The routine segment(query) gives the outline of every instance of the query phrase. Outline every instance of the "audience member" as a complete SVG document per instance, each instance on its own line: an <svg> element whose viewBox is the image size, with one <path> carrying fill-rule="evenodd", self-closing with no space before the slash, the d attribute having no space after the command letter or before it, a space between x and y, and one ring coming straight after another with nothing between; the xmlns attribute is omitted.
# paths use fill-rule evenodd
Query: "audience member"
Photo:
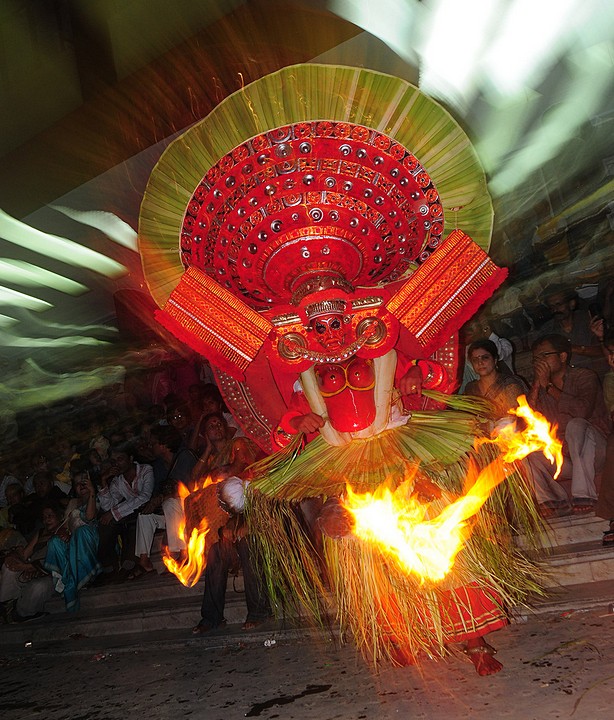
<svg viewBox="0 0 614 720"><path fill-rule="evenodd" d="M32 535L28 543L23 537L18 535L14 546L6 555L0 573L0 602L3 606L3 616L6 622L22 622L36 619L45 615L44 606L53 594L53 582L41 564L45 556L47 543L60 526L63 512L60 506L52 502L45 502L41 508L40 527Z"/></svg>
<svg viewBox="0 0 614 720"><path fill-rule="evenodd" d="M63 593L66 609L73 612L79 608L78 592L102 572L102 568L98 560L98 539L96 493L93 483L86 472L76 472L73 477L73 486L75 497L68 504L63 522L48 541L44 567L52 576L56 592Z"/></svg>
<svg viewBox="0 0 614 720"><path fill-rule="evenodd" d="M603 545L613 547L614 543L614 432L610 432L607 439L606 452L602 475L601 485L595 511L596 516L606 519L608 523L608 527L603 536ZM605 405L612 421L614 422L614 335L606 335L603 339L603 347L610 369L603 379L603 389Z"/></svg>
<svg viewBox="0 0 614 720"><path fill-rule="evenodd" d="M246 437L235 437L222 413L214 412L204 417L202 421L204 432L205 446L200 455L194 469L194 479L207 475L214 469L224 468L231 475L239 475L248 466L261 457L262 453L255 443Z"/></svg>
<svg viewBox="0 0 614 720"><path fill-rule="evenodd" d="M232 437L245 437L244 433L239 427L235 419L227 409L219 389L214 384L202 384L199 392L200 400L200 409L198 413L195 417L198 417L190 442L190 447L196 452L200 452L206 446L206 442L203 424L205 418L212 413L222 414L229 429L229 432Z"/></svg>
<svg viewBox="0 0 614 720"><path fill-rule="evenodd" d="M510 341L497 335L493 330L486 315L482 314L474 318L463 326L461 333L462 339L466 347L462 381L459 389L459 393L464 393L467 384L472 381L478 380L478 376L471 364L468 358L468 348L470 344L479 340L489 340L497 347L497 360L501 371L511 374L513 370L513 347Z"/></svg>
<svg viewBox="0 0 614 720"><path fill-rule="evenodd" d="M167 407L167 423L180 433L182 440L182 447L190 448L190 444L194 430L189 408L187 404L182 402L178 403L172 402Z"/></svg>
<svg viewBox="0 0 614 720"><path fill-rule="evenodd" d="M529 406L541 413L552 423L556 425L559 439L563 441L564 461L561 479L571 478L571 498L573 512L580 513L593 510L597 497L595 474L604 465L606 438L610 429L610 420L604 401L598 376L590 369L572 367L569 363L571 355L570 341L561 335L550 334L536 340L532 346L534 373L534 379L528 397ZM551 514L569 505L567 494L561 485L553 479L554 468L541 453L532 453L528 459L532 473L536 498L544 515Z"/></svg>
<svg viewBox="0 0 614 720"><path fill-rule="evenodd" d="M19 481L17 481L7 486L6 491L6 497L8 505L0 510L0 528L13 528L22 533L23 527L23 521L21 516L25 511L25 507L24 503L25 497L25 490Z"/></svg>
<svg viewBox="0 0 614 720"><path fill-rule="evenodd" d="M135 552L138 559L134 569L127 578L134 579L155 571L150 558L150 554L155 531L159 529L166 529L168 551L180 561L185 553L185 541L180 529L185 523L182 501L179 494L179 483L191 488L191 478L196 459L193 453L182 445L182 437L178 430L170 426L159 426L151 430L153 452L163 463L166 470L166 475L159 494L155 495L142 507L137 519Z"/></svg>
<svg viewBox="0 0 614 720"><path fill-rule="evenodd" d="M102 513L99 518L99 559L106 574L116 573L109 579L116 579L121 563L131 561L134 556L137 511L151 498L154 485L153 471L150 465L134 463L133 445L129 444L112 448L108 465L101 472L101 488L98 496ZM122 537L122 552L119 558L116 548L118 535Z"/></svg>
<svg viewBox="0 0 614 720"><path fill-rule="evenodd" d="M500 420L509 420L510 416L509 411L517 407L517 398L528 391L527 385L519 376L501 372L498 368L498 348L491 340L479 340L470 344L467 351L468 358L479 379L467 383L465 394L484 398L493 404L492 430Z"/></svg>
<svg viewBox="0 0 614 720"><path fill-rule="evenodd" d="M542 326L541 335L556 334L561 335L570 341L571 351L569 363L576 367L583 367L591 369L603 376L607 370L607 364L604 359L602 349L591 329L591 316L587 309L581 305L577 291L558 285L550 288L544 292L544 299L552 314L552 318Z"/></svg>
<svg viewBox="0 0 614 720"><path fill-rule="evenodd" d="M41 520L43 507L51 503L65 507L68 501L68 497L58 486L54 484L54 479L51 471L39 471L33 477L34 493L27 496L24 502L25 508L22 518L22 528L26 535L28 535L41 527Z"/></svg>

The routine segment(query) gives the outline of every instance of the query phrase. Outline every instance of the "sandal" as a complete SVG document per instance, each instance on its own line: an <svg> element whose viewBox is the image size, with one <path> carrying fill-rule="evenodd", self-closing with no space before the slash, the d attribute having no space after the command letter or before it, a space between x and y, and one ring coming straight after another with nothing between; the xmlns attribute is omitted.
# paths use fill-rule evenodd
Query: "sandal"
<svg viewBox="0 0 614 720"><path fill-rule="evenodd" d="M605 547L610 547L614 546L614 520L610 521L609 529L603 532L602 545Z"/></svg>
<svg viewBox="0 0 614 720"><path fill-rule="evenodd" d="M594 509L595 503L592 499L588 498L574 498L572 508L574 514L584 514L592 512Z"/></svg>
<svg viewBox="0 0 614 720"><path fill-rule="evenodd" d="M140 565L136 565L126 576L126 580L130 581L138 579L144 576L158 575L155 568L147 569Z"/></svg>

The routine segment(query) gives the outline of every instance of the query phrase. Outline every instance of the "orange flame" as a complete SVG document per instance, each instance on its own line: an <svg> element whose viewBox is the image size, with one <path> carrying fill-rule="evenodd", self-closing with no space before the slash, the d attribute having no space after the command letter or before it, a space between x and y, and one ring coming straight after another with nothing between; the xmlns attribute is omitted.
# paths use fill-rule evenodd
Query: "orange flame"
<svg viewBox="0 0 614 720"><path fill-rule="evenodd" d="M192 529L189 539L187 536L185 518L179 526L179 533L186 541L186 558L179 561L172 557L167 547L164 548L165 552L163 561L167 569L174 574L185 587L193 587L199 580L206 566L205 547L206 540L210 529L207 518L202 518L198 526ZM196 484L191 492L183 483L179 483L179 496L183 502L191 494L199 490L203 490L214 482L211 477L206 477L201 484Z"/></svg>
<svg viewBox="0 0 614 720"><path fill-rule="evenodd" d="M447 575L471 530L468 520L480 510L492 491L505 477L503 462L500 457L477 474L475 466L471 465L468 479L469 485L478 476L465 494L447 506L435 518L427 519L432 503L422 503L413 495L413 481L406 481L392 493L388 488L378 489L375 493L355 494L348 485L344 506L352 515L355 521L353 532L355 536L379 546L395 559L405 572L415 574L423 580L440 581Z"/></svg>
<svg viewBox="0 0 614 720"><path fill-rule="evenodd" d="M518 408L508 411L526 422L526 428L521 431L517 431L513 423L504 427L499 430L493 440L502 450L504 461L510 463L524 458L534 451L542 452L551 463L556 464L556 471L554 475L555 480L561 472L563 462L562 449L562 444L556 437L556 425L551 425L544 416L532 410L528 404L525 396L521 395L518 399Z"/></svg>
<svg viewBox="0 0 614 720"><path fill-rule="evenodd" d="M513 422L498 430L494 438L481 442L493 442L500 448L502 454L479 473L474 465L470 465L465 494L448 505L435 517L428 518L433 503L420 503L415 494L413 478L405 481L393 493L387 488L379 489L375 493L357 494L347 485L347 497L343 504L356 521L353 531L355 536L378 546L395 559L404 571L415 574L422 580L440 581L448 574L471 531L469 519L481 509L495 487L505 479L507 472L505 465L521 459L536 451L542 452L557 468L555 478L560 473L562 462L562 445L555 435L556 426L551 426L543 416L531 410L524 395L518 398L518 409L508 411L524 420L527 427L519 432Z"/></svg>

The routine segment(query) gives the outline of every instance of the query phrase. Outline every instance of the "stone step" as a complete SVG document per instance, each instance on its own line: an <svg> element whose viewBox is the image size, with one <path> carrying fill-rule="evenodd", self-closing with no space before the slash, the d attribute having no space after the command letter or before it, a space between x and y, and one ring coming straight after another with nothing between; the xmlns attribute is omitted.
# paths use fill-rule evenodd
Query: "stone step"
<svg viewBox="0 0 614 720"><path fill-rule="evenodd" d="M594 582L614 580L614 548L602 546L601 540L561 545L551 548L545 559L550 569L552 585L570 586L574 585Z"/></svg>
<svg viewBox="0 0 614 720"><path fill-rule="evenodd" d="M118 635L152 632L158 630L186 629L194 626L200 619L200 598L193 596L187 596L182 599L165 600L157 602L144 602L137 606L133 604L122 607L105 607L87 610L82 609L75 613L52 614L34 621L0 626L0 645L4 647L28 643L37 643L72 639L77 640L83 637L101 637L107 635ZM226 602L225 615L228 624L240 624L245 621L246 609L243 599L229 597Z"/></svg>
<svg viewBox="0 0 614 720"><path fill-rule="evenodd" d="M549 520L550 532L546 538L551 543L549 547L588 543L595 541L601 541L603 533L607 528L607 521L601 518L596 517L593 513L583 515L567 515Z"/></svg>
<svg viewBox="0 0 614 720"><path fill-rule="evenodd" d="M601 541L603 533L607 528L607 521L597 517L592 513L584 515L575 515L571 514L549 519L546 524L548 530L542 536L541 541L544 548L551 548L597 541ZM517 538L518 547L527 547L522 535Z"/></svg>

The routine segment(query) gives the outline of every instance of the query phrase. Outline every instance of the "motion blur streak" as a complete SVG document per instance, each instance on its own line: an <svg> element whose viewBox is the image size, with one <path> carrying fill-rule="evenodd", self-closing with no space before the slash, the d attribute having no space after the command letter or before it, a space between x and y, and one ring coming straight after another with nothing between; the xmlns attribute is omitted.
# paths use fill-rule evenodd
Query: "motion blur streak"
<svg viewBox="0 0 614 720"><path fill-rule="evenodd" d="M121 264L104 255L65 238L40 231L12 217L0 209L0 237L7 241L29 249L34 252L44 255L74 266L85 267L107 277L115 277L123 275L126 271L125 267Z"/></svg>
<svg viewBox="0 0 614 720"><path fill-rule="evenodd" d="M121 245L126 247L131 250L138 251L137 234L131 226L113 213L104 211L82 211L61 206L51 205L53 209L78 222L99 230L112 240Z"/></svg>

